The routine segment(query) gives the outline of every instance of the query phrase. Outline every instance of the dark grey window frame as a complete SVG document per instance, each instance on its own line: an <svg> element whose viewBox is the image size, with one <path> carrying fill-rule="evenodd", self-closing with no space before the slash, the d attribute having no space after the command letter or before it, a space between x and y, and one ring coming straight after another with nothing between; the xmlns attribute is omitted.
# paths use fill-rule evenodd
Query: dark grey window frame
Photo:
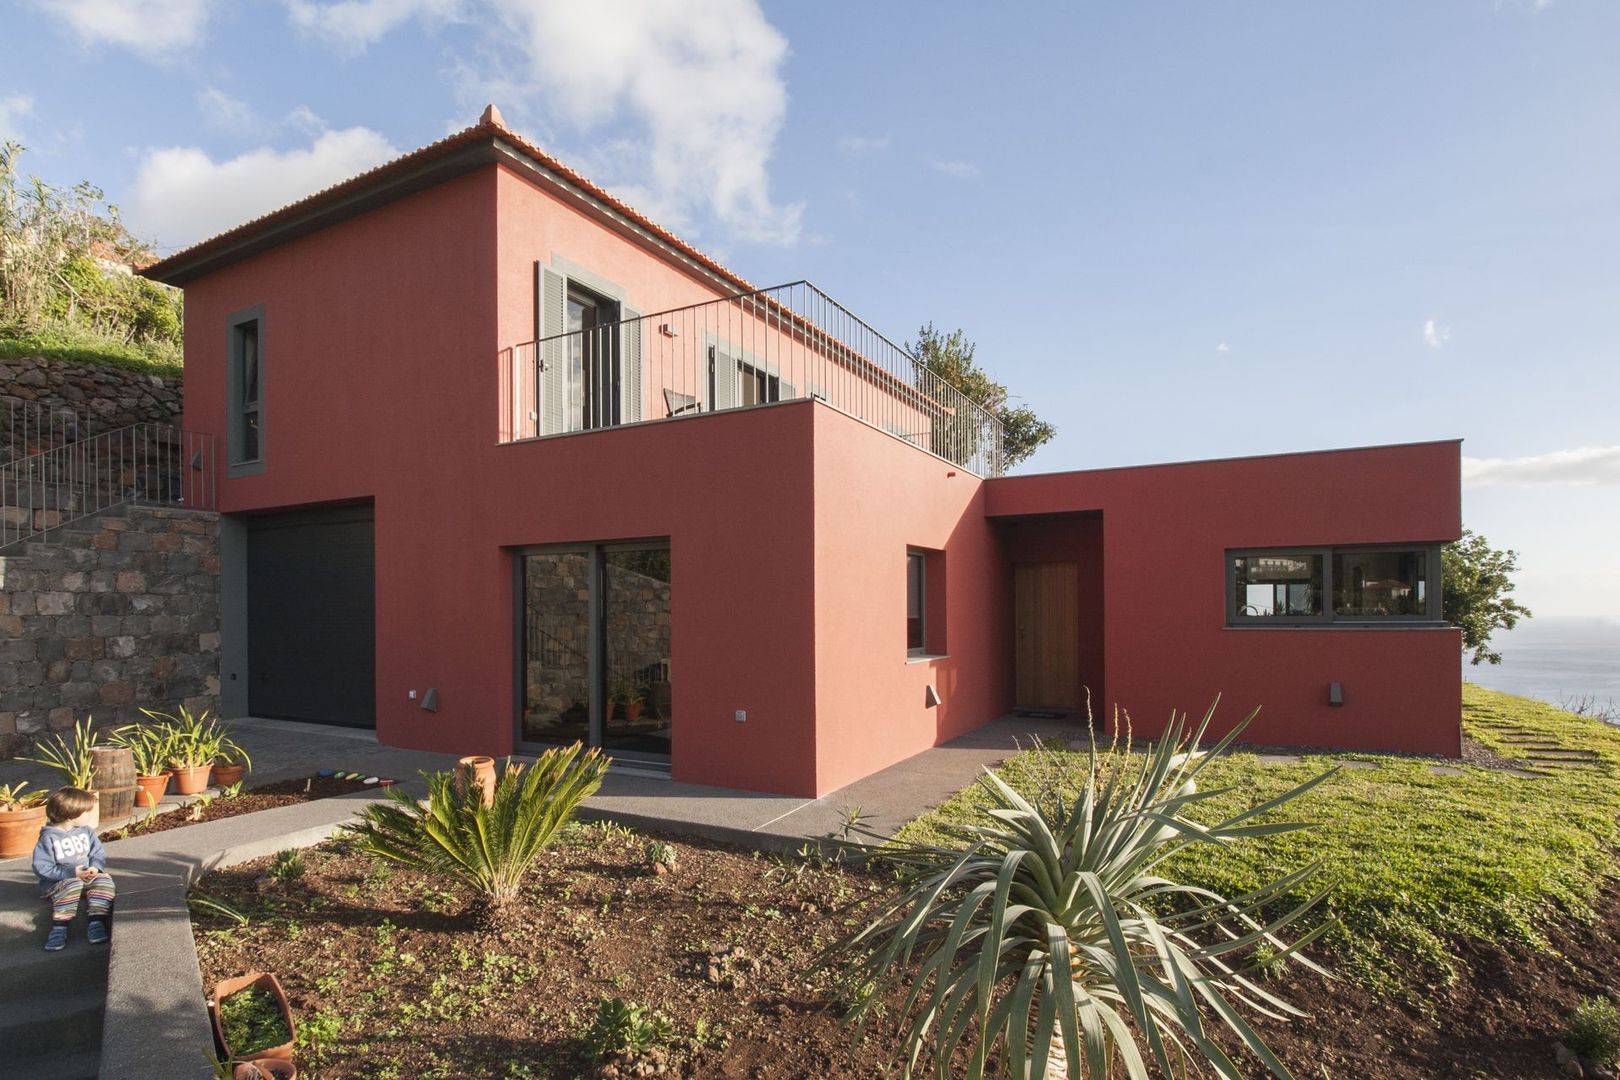
<svg viewBox="0 0 1620 1080"><path fill-rule="evenodd" d="M906 551L906 573L907 603L909 608L909 595L912 573L912 561L915 557L920 563L919 600L919 619L921 630L921 642L915 646L910 644L908 628L906 657L911 658L930 657L928 635L928 551L909 547ZM906 617L909 623L909 609Z"/></svg>
<svg viewBox="0 0 1620 1080"><path fill-rule="evenodd" d="M1444 626L1441 544L1419 543L1327 545L1227 549L1224 553L1225 599L1225 625L1230 628L1361 628L1393 627L1402 628ZM1425 610L1423 614L1375 616L1337 614L1334 610L1333 560L1335 555L1401 552L1421 551L1425 553ZM1323 569L1323 612L1319 615L1302 616L1280 615L1243 615L1238 612L1236 560L1245 557L1282 555L1321 556Z"/></svg>
<svg viewBox="0 0 1620 1080"><path fill-rule="evenodd" d="M234 478L263 474L267 456L266 347L265 306L260 304L231 313L227 318L226 424L227 446L227 477ZM242 454L246 426L242 406L242 336L239 328L253 324L257 350L258 380L257 416L257 456L245 459Z"/></svg>
<svg viewBox="0 0 1620 1080"><path fill-rule="evenodd" d="M524 561L527 556L547 554L585 555L590 561L590 593L587 604L590 633L586 673L592 689L588 720L588 738L591 746L603 745L607 715L607 691L605 675L606 629L603 618L603 595L604 553L667 548L673 552L672 537L654 536L630 540L545 544L512 548L514 593L513 600L514 692L512 717L515 747L519 753L539 753L561 744L524 739L523 725L524 696L526 692L525 573ZM671 766L672 757L617 750L610 752L615 760L645 768L666 769Z"/></svg>

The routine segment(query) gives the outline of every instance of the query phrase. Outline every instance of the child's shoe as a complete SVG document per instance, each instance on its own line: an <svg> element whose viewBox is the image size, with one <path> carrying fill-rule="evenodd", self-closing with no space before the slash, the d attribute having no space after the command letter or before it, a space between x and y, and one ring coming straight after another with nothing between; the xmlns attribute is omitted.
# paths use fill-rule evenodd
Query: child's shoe
<svg viewBox="0 0 1620 1080"><path fill-rule="evenodd" d="M68 941L69 928L67 923L54 923L50 930L44 947L46 951L59 951L65 948Z"/></svg>
<svg viewBox="0 0 1620 1080"><path fill-rule="evenodd" d="M109 933L104 920L100 919L90 919L87 924L86 936L89 943L95 945L105 944L109 938Z"/></svg>

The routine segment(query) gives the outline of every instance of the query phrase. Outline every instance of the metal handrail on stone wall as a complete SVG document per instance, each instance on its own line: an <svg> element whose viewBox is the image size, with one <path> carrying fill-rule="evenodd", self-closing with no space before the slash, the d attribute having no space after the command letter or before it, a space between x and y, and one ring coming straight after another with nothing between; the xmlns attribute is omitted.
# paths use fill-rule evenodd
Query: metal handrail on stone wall
<svg viewBox="0 0 1620 1080"><path fill-rule="evenodd" d="M154 423L139 423L22 457L0 466L0 550L40 537L92 515L125 504L211 510L217 507L214 434Z"/></svg>

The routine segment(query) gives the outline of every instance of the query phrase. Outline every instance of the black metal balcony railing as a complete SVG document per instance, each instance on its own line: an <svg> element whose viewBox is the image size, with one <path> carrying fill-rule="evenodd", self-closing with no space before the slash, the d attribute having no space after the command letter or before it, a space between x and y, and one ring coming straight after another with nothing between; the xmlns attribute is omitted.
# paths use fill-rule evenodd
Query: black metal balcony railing
<svg viewBox="0 0 1620 1080"><path fill-rule="evenodd" d="M1002 428L998 419L915 358L807 282L803 281L546 337L502 350L501 441L506 442L661 419L680 419L712 412L796 399L816 399L984 478L1002 473Z"/></svg>

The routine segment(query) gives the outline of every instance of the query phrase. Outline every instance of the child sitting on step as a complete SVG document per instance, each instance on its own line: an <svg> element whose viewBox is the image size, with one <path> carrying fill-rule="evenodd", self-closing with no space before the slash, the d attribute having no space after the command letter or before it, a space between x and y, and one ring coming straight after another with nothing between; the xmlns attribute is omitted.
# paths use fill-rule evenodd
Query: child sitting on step
<svg viewBox="0 0 1620 1080"><path fill-rule="evenodd" d="M60 951L67 944L69 928L83 897L88 896L87 940L94 945L108 942L107 918L116 892L113 878L105 872L105 851L95 831L98 821L98 799L92 792L65 786L51 795L46 804L47 821L33 854L32 863L42 894L52 904L52 925L44 947L48 951Z"/></svg>

